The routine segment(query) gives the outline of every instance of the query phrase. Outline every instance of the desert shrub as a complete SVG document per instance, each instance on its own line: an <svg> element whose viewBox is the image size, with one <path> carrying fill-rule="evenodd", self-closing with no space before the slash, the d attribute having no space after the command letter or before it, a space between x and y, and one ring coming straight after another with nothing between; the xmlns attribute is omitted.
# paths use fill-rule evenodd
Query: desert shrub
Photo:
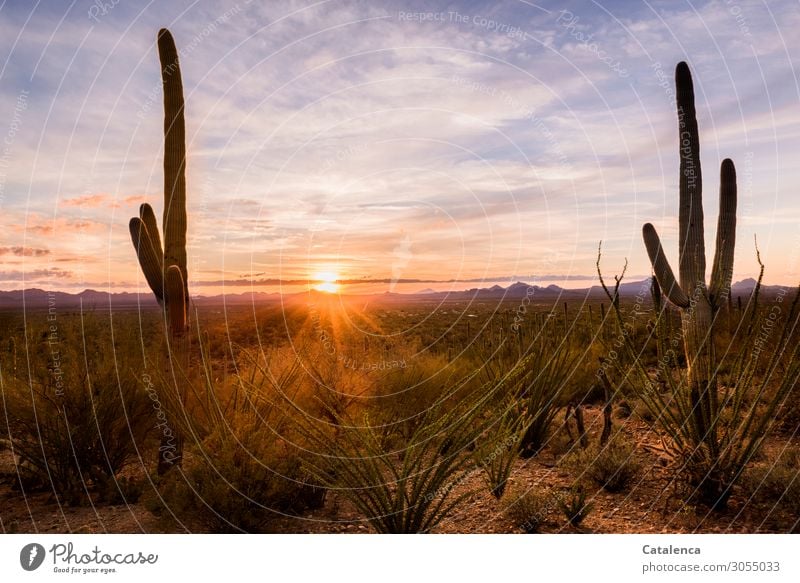
<svg viewBox="0 0 800 583"><path fill-rule="evenodd" d="M342 423L347 418L349 410L358 403L366 389L362 388L358 373L347 367L343 367L337 359L323 358L314 360L308 359L304 363L309 382L312 386L310 392L314 407L308 410L309 414L335 425Z"/></svg>
<svg viewBox="0 0 800 583"><path fill-rule="evenodd" d="M125 467L138 459L139 451L155 424L150 401L144 388L131 371L116 367L113 352L107 349L111 338L92 315L83 317L61 317L58 326L58 344L49 344L46 332L31 350L31 375L27 380L2 378L2 417L7 424L5 428L16 457L20 483L24 488L51 489L59 499L69 504L89 503L91 493L106 488Z"/></svg>
<svg viewBox="0 0 800 583"><path fill-rule="evenodd" d="M778 413L779 428L785 435L794 436L800 434L800 399L792 398L784 401Z"/></svg>
<svg viewBox="0 0 800 583"><path fill-rule="evenodd" d="M114 505L121 504L136 504L140 499L144 491L144 484L142 480L122 475L124 476L111 476L103 482L98 483L98 502Z"/></svg>
<svg viewBox="0 0 800 583"><path fill-rule="evenodd" d="M411 533L428 532L436 526L474 492L465 481L476 470L471 449L489 425L483 418L483 410L490 391L474 399L461 402L460 406L446 409L442 405L428 409L418 428L401 449L392 449L381 437L381 428L372 425L367 417L360 423L338 428L336 432L326 431L313 424L306 425L307 436L317 443L323 455L315 467L315 474L323 484L335 489L355 506L376 531L383 533Z"/></svg>
<svg viewBox="0 0 800 583"><path fill-rule="evenodd" d="M568 456L565 463L572 471L591 478L597 485L612 493L623 491L641 473L641 465L634 456L634 449L616 436L603 446L595 444L584 450L577 450Z"/></svg>
<svg viewBox="0 0 800 583"><path fill-rule="evenodd" d="M302 368L299 356L291 349L276 349L260 353L236 346L235 374L228 374L211 358L208 339L200 336L197 340L200 361L189 371L176 362L171 362L171 369L166 369L163 362L153 361L153 383L160 399L160 405L176 430L198 445L211 435L231 433L231 420L253 415L259 416L267 424L280 422L280 427L284 428L291 424L286 412L286 404L303 402L304 407L311 408L314 399L300 375ZM185 395L181 395L174 389L178 385L185 387Z"/></svg>
<svg viewBox="0 0 800 583"><path fill-rule="evenodd" d="M560 410L578 395L582 383L576 378L582 375L579 364L582 359L579 352L564 334L563 323L559 325L555 318L543 319L541 326L536 326L534 335L529 334L521 346L518 339L525 322L510 325L511 332L501 336L497 342L485 345L477 341L470 349L469 357L474 366L475 376L496 389L496 405L509 399L515 401L516 414L521 417L526 428L519 443L520 457L527 458L534 456L545 444L553 421Z"/></svg>
<svg viewBox="0 0 800 583"><path fill-rule="evenodd" d="M652 425L656 422L657 416L653 414L653 410L641 401L637 401L634 406L632 413L634 417L648 424Z"/></svg>
<svg viewBox="0 0 800 583"><path fill-rule="evenodd" d="M188 437L183 464L157 480L158 494L147 498L148 507L169 522L196 522L213 532L267 532L273 529L275 519L284 516L295 516L307 509L320 507L324 502L326 490L312 479L306 468L303 436L296 431L297 417L304 413L299 404L310 408L315 401L300 377L299 357L282 349L261 354L241 349L238 353L237 373L225 382L215 373L206 342L199 347L204 357L194 376L178 369L189 393L184 402L165 398L164 406L180 432ZM158 383L169 383L162 376Z"/></svg>
<svg viewBox="0 0 800 583"><path fill-rule="evenodd" d="M309 508L320 507L324 498L324 489L315 486L308 479L300 449L280 438L255 415L239 415L232 420L229 430L220 429L208 436L198 445L189 448L181 471L170 471L159 483L159 498L150 497L148 507L162 516L170 516L182 522L197 521L212 532L269 532L275 519L288 515L293 516Z"/></svg>
<svg viewBox="0 0 800 583"><path fill-rule="evenodd" d="M793 449L786 449L772 464L762 464L749 469L744 475L742 487L745 493L750 499L756 502L785 510L792 517L800 516L800 451Z"/></svg>
<svg viewBox="0 0 800 583"><path fill-rule="evenodd" d="M592 511L594 507L593 503L587 501L587 493L584 487L580 485L574 485L568 492L555 494L556 503L564 516L573 527L578 528Z"/></svg>
<svg viewBox="0 0 800 583"><path fill-rule="evenodd" d="M579 446L567 430L567 425L565 423L553 431L547 440L547 447L554 457L561 457L574 451Z"/></svg>
<svg viewBox="0 0 800 583"><path fill-rule="evenodd" d="M620 400L617 406L617 416L623 419L629 418L632 415L634 410L629 401L625 400Z"/></svg>
<svg viewBox="0 0 800 583"><path fill-rule="evenodd" d="M571 395L567 382L570 370L570 359L568 347L563 344L553 344L549 350L543 345L526 357L503 379L502 383L511 385L518 398L519 411L527 427L520 441L520 453L523 458L528 458L536 454L545 443L553 421L557 414L567 403Z"/></svg>
<svg viewBox="0 0 800 583"><path fill-rule="evenodd" d="M386 372L378 381L370 403L370 412L376 423L383 425L386 438L393 436L398 438L398 443L405 443L418 431L423 423L430 422L430 411L435 410L445 413L448 408L444 403L457 401L457 393L462 392L464 372L459 372L441 356L433 355L422 355L401 368L396 368Z"/></svg>
<svg viewBox="0 0 800 583"><path fill-rule="evenodd" d="M554 499L551 493L532 488L526 490L518 487L510 490L503 508L504 513L511 519L516 527L529 534L539 533L549 513L554 507Z"/></svg>

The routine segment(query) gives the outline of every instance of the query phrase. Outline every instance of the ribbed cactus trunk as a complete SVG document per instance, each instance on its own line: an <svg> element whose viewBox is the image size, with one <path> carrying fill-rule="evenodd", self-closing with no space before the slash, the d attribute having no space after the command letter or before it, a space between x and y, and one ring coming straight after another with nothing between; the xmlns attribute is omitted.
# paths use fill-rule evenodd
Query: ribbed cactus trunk
<svg viewBox="0 0 800 583"><path fill-rule="evenodd" d="M185 167L186 161L183 89L177 50L169 30L161 29L158 34L158 47L164 96L164 207L162 225L164 238L163 249L153 208L147 203L141 205L139 216L131 219L129 228L144 277L164 311L169 340L166 378L175 378L175 388L182 404L185 400L185 390L182 376L188 368L189 355L187 318L189 302L186 245L187 221ZM182 459L182 438L174 426L169 435L163 433L157 472L161 475Z"/></svg>
<svg viewBox="0 0 800 583"><path fill-rule="evenodd" d="M163 212L164 248L164 261L169 319L172 332L182 335L186 326L186 319L188 291L186 241L187 224L185 167L186 163L184 110L183 89L177 50L170 32L163 28L158 35L158 46L162 72L164 111L164 160L163 164L165 205Z"/></svg>
<svg viewBox="0 0 800 583"><path fill-rule="evenodd" d="M678 64L675 75L679 132L680 174L679 197L679 284L674 276L654 227L649 222L643 226L643 237L656 278L665 296L680 309L682 329L692 412L690 421L702 447L695 455L716 458L718 453L716 426L720 413L714 370L717 364L714 349L714 326L717 315L727 302L732 278L736 220L736 179L734 164L728 158L722 162L720 180L720 204L714 261L712 268L710 287L706 288L706 263L702 198L702 178L699 153L699 142L692 77L688 66L683 62ZM722 485L715 475L701 477L697 486L704 501L713 505L724 504L720 498Z"/></svg>
<svg viewBox="0 0 800 583"><path fill-rule="evenodd" d="M714 387L709 386L711 367L713 360L712 311L706 287L706 268L702 195L702 176L699 152L699 140L692 79L688 66L684 64L676 67L676 91L680 147L679 214L679 269L680 285L690 300L688 308L681 311L684 346L688 366L695 424L698 435L707 435L710 426L709 419L711 413L709 398L716 392ZM715 442L709 434L708 443Z"/></svg>

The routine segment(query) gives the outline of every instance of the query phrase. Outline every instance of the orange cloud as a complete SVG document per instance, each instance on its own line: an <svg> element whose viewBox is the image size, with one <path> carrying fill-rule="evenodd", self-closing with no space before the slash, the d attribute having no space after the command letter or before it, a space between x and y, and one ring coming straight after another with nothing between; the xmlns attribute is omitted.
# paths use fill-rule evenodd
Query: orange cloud
<svg viewBox="0 0 800 583"><path fill-rule="evenodd" d="M61 201L61 206L75 207L96 208L104 205L110 200L109 194L99 193L97 194L91 194L69 199L65 199Z"/></svg>
<svg viewBox="0 0 800 583"><path fill-rule="evenodd" d="M21 223L14 225L13 229L18 232L23 232L29 235L51 236L69 232L79 231L87 233L94 232L101 232L108 228L107 224L90 219L84 218L77 219L64 217L50 218L46 218L39 215L29 214L27 218L27 224Z"/></svg>

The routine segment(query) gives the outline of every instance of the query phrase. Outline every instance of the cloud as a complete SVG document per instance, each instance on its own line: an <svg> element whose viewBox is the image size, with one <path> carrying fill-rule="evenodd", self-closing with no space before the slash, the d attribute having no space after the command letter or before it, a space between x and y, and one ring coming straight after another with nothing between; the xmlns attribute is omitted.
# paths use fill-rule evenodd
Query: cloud
<svg viewBox="0 0 800 583"><path fill-rule="evenodd" d="M47 268L45 269L36 269L27 271L17 270L0 271L0 281L7 282L18 282L20 281L35 282L49 281L55 279L70 279L73 275L73 272L56 268Z"/></svg>
<svg viewBox="0 0 800 583"><path fill-rule="evenodd" d="M90 194L64 200L60 201L62 206L75 207L96 208L108 205L110 198L108 194Z"/></svg>
<svg viewBox="0 0 800 583"><path fill-rule="evenodd" d="M101 220L85 217L71 217L63 216L47 218L35 213L28 213L24 221L16 221L13 227L15 231L31 236L53 237L76 236L81 237L88 234L96 234L107 230L109 226Z"/></svg>
<svg viewBox="0 0 800 583"><path fill-rule="evenodd" d="M48 249L17 246L13 246L11 247L0 247L0 256L5 255L12 255L20 257L39 257L48 255L52 252Z"/></svg>

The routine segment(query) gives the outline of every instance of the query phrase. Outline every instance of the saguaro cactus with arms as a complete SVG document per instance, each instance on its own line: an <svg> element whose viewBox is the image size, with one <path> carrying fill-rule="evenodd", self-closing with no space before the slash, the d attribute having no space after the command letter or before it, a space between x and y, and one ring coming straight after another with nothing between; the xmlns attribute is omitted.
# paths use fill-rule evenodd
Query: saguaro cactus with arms
<svg viewBox="0 0 800 583"><path fill-rule="evenodd" d="M162 223L163 233L163 250L154 211L147 202L140 206L138 217L131 218L129 225L131 237L143 273L148 284L165 313L169 332L171 353L184 354L189 298L188 291L186 241L187 224L185 167L186 159L183 88L177 50L172 36L168 30L162 28L158 34L158 45L164 96L164 206ZM162 443L162 455L159 461L159 473L165 472L165 450ZM172 463L180 458L180 448L174 452Z"/></svg>
<svg viewBox="0 0 800 583"><path fill-rule="evenodd" d="M648 223L643 226L643 238L658 283L668 300L680 309L685 354L688 365L688 382L692 407L691 423L702 444L711 451L697 453L715 458L719 452L713 451L718 443L715 433L720 412L715 375L716 360L714 352L714 325L717 314L727 303L732 279L736 224L737 193L735 168L731 159L722 160L720 176L720 201L715 254L712 266L710 285L706 285L706 263L702 198L702 181L699 151L699 143L692 77L688 65L682 62L677 65L675 76L680 142L679 227L679 283L675 278L653 224Z"/></svg>

